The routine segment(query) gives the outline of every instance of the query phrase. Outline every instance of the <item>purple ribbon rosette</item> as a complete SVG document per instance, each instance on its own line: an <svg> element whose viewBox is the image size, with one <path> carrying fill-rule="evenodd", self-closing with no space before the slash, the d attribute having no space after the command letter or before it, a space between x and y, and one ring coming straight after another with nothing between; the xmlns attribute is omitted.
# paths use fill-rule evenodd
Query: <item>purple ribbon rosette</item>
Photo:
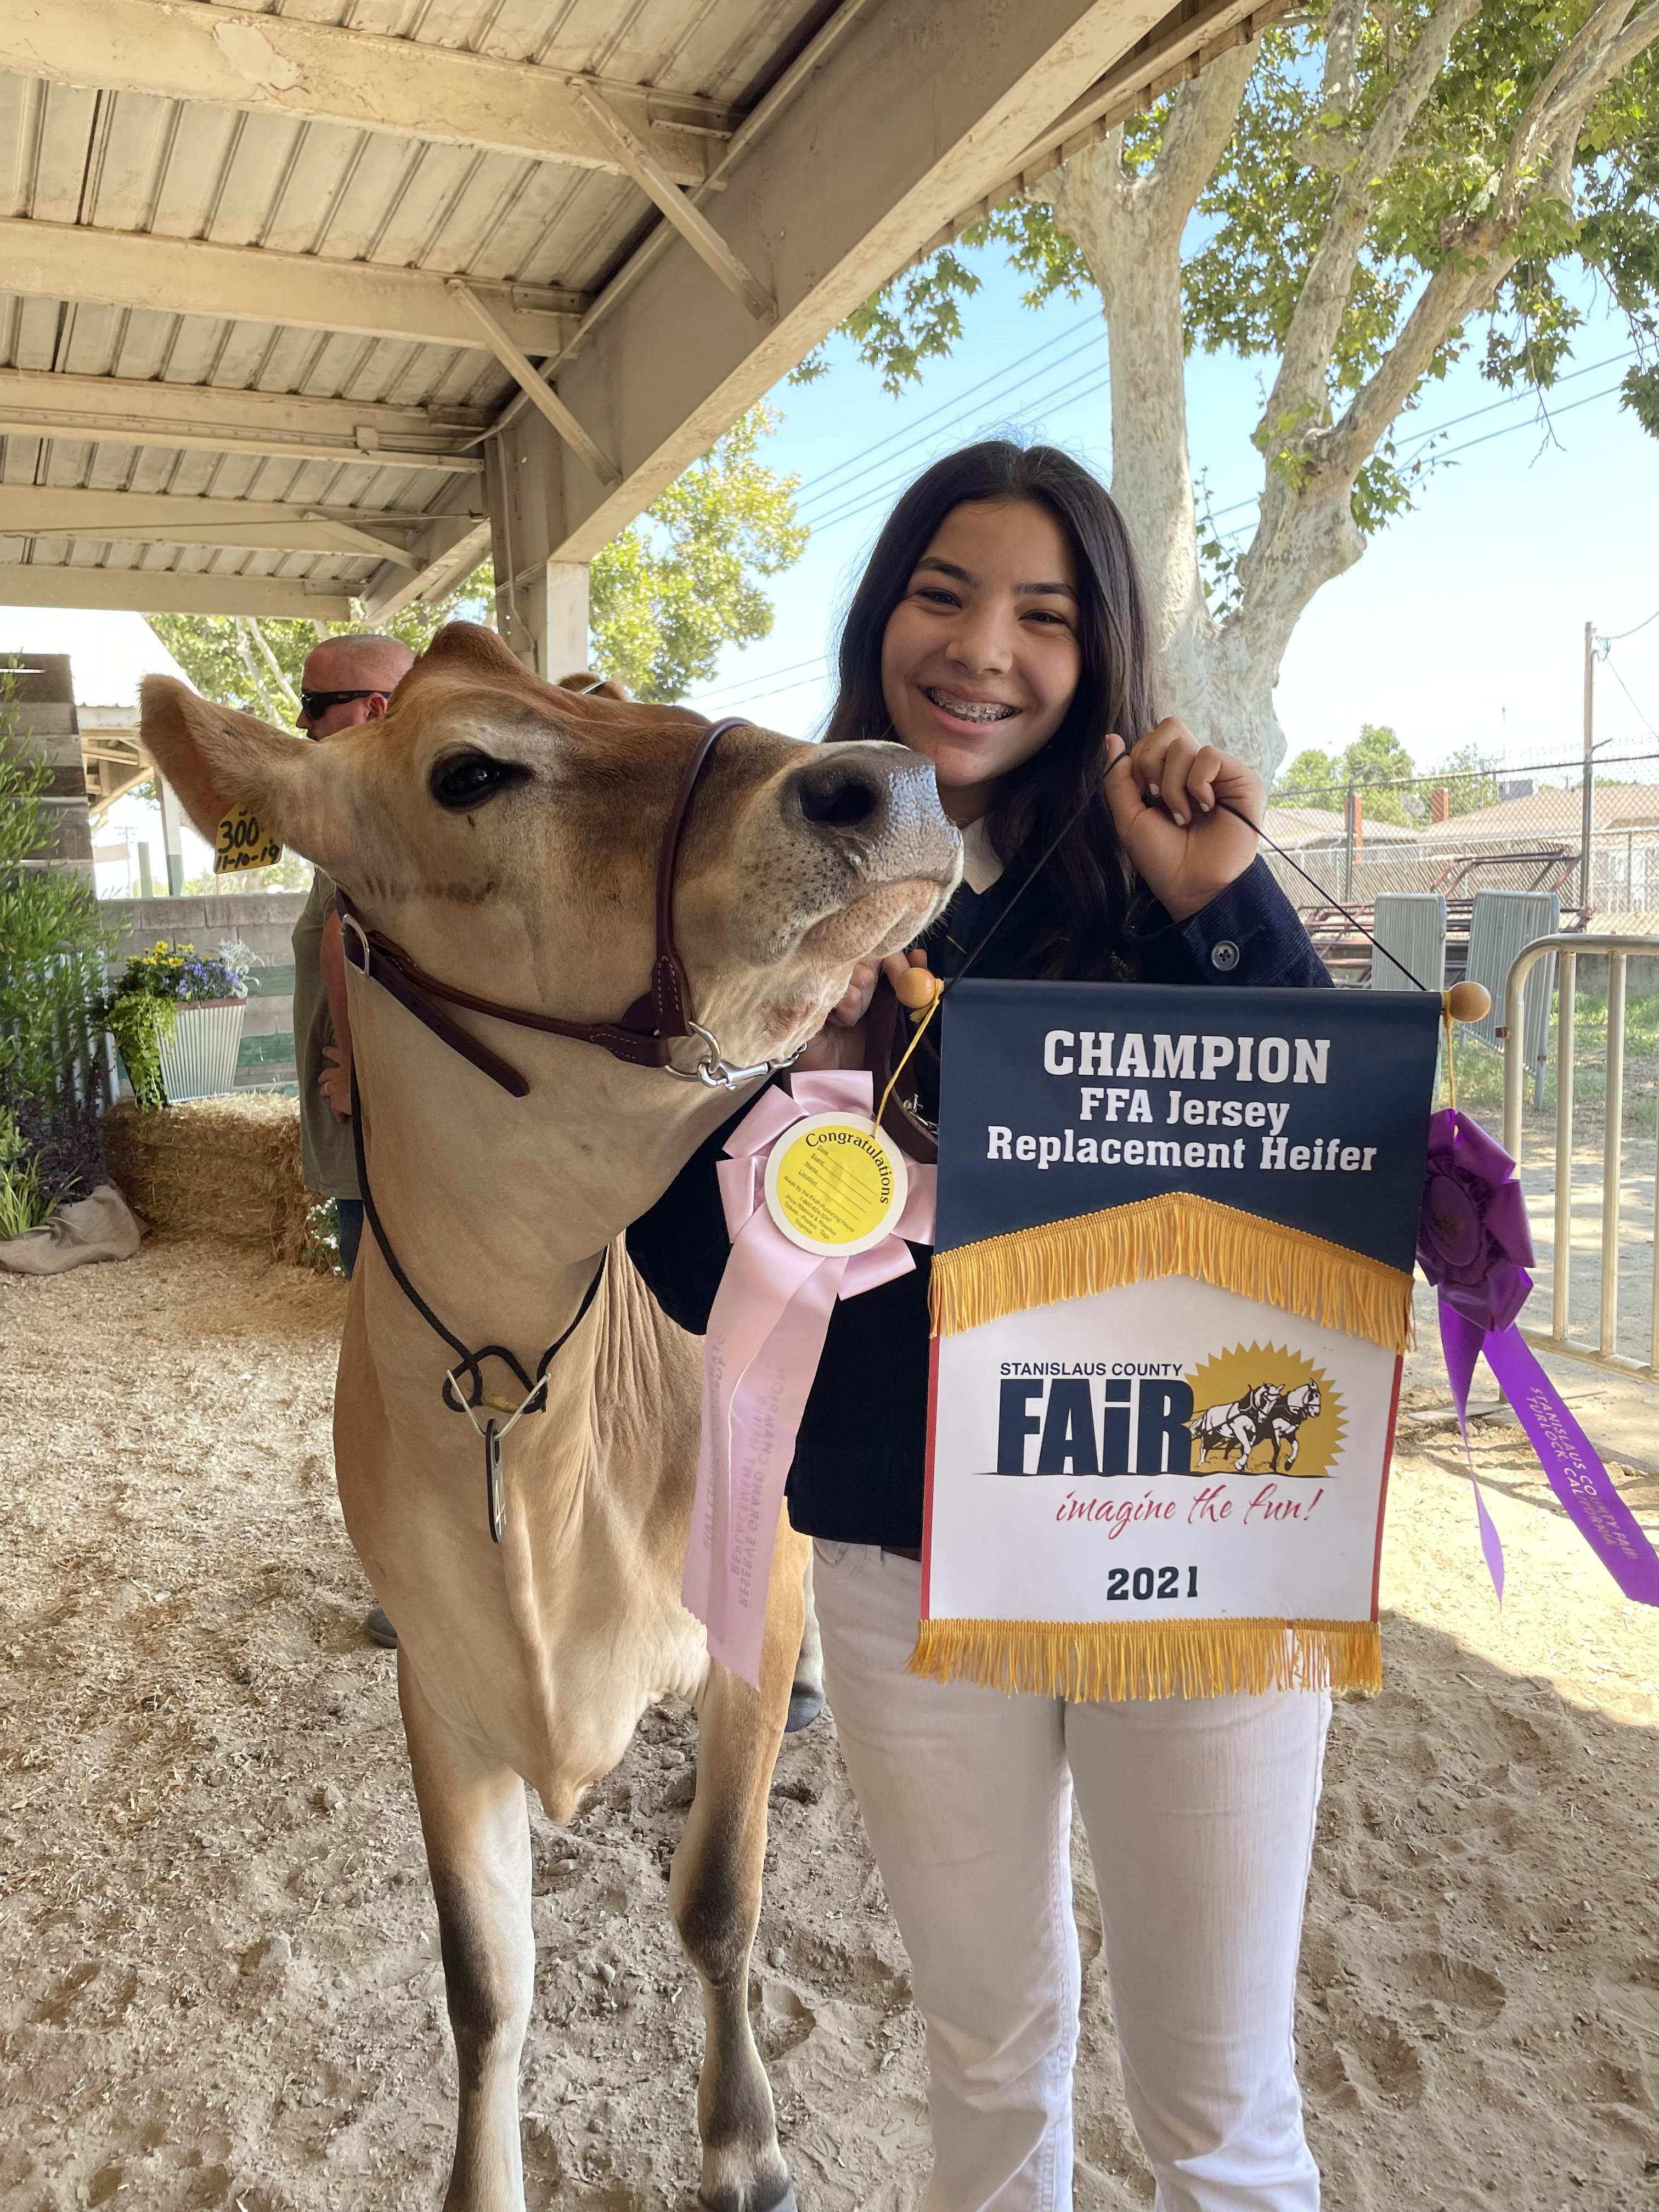
<svg viewBox="0 0 1659 2212"><path fill-rule="evenodd" d="M1453 1400L1468 1450L1468 1398L1477 1361L1482 1355L1511 1403L1558 1499L1628 1600L1659 1606L1659 1557L1616 1491L1601 1460L1521 1334L1516 1322L1531 1290L1534 1255L1525 1201L1510 1157L1479 1124L1453 1109L1437 1113L1431 1121L1417 1261L1437 1292L1441 1336ZM1482 1550L1500 1601L1504 1589L1502 1545L1474 1477Z"/></svg>

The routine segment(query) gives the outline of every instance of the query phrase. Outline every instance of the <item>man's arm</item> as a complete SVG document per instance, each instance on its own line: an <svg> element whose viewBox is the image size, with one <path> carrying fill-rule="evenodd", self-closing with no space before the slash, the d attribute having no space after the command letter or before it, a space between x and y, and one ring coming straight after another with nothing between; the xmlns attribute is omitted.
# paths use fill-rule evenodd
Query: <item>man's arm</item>
<svg viewBox="0 0 1659 2212"><path fill-rule="evenodd" d="M335 1044L323 1048L326 1064L318 1081L332 1109L341 1119L350 1118L351 1038L347 1002L343 935L337 911L331 901L325 909L319 950L319 969L336 1040Z"/></svg>

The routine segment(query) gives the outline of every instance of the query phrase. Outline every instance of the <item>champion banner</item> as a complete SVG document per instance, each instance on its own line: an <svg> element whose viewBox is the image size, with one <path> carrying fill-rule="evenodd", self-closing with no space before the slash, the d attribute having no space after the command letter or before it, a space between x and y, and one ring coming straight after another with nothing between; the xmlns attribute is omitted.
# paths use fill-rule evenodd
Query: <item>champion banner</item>
<svg viewBox="0 0 1659 2212"><path fill-rule="evenodd" d="M921 1626L913 1666L927 1674L1084 1698L1213 1694L1292 1684L1374 1687L1381 1679L1376 1581L1401 1355L1410 1340L1412 1283L1441 1014L1437 995L963 981L951 990L945 1027L933 1301L935 1328Z"/></svg>

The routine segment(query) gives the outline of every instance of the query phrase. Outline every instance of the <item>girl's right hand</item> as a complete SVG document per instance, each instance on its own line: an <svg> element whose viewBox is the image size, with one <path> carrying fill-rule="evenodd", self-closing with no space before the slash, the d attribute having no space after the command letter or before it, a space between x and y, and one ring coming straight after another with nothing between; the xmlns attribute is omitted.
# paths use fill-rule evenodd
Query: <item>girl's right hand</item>
<svg viewBox="0 0 1659 2212"><path fill-rule="evenodd" d="M811 1041L797 1066L805 1072L862 1068L866 1066L864 1023L879 978L884 973L892 984L910 966L927 966L927 952L916 947L910 951L886 956L879 962L864 962L854 965L847 990L830 1012L823 1029Z"/></svg>

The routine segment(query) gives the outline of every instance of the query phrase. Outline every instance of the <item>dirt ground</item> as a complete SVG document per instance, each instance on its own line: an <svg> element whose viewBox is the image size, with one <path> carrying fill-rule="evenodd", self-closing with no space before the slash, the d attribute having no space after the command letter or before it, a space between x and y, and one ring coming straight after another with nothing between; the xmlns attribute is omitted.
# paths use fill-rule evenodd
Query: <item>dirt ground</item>
<svg viewBox="0 0 1659 2212"><path fill-rule="evenodd" d="M269 1265L244 1247L154 1239L137 1259L40 1284L0 1278L0 2200L6 2212L118 2203L264 2212L437 2205L447 2163L454 2077L429 1893L386 1656L362 1639L368 1592L345 1539L330 1473L328 1412L343 1285ZM1396 1467L1385 1572L1387 1691L1338 1707L1313 1881L1299 2024L1310 2126L1334 2212L1425 2207L1634 2212L1659 2200L1659 1620L1625 1605L1557 1510L1511 1428L1484 1426L1478 1450L1508 1552L1511 1595L1501 1615L1485 1582L1456 1436L1419 1424ZM701 2015L665 1912L665 1867L683 1820L695 1724L679 1707L650 1716L623 1765L564 1832L535 1816L538 1988L522 2090L531 2205L617 2212L685 2205L696 2185L693 2098ZM751 1998L805 2212L895 2212L920 2204L927 2156L921 2040L898 1942L826 1720L786 1747L772 1796L773 1844ZM1078 1909L1089 1966L1079 2089L1079 2205L1144 2207L1152 2194L1122 2107L1092 1891L1079 1861ZM1620 1480L1650 1526L1659 1523L1659 1455ZM1445 1399L1420 1356L1407 1402Z"/></svg>

